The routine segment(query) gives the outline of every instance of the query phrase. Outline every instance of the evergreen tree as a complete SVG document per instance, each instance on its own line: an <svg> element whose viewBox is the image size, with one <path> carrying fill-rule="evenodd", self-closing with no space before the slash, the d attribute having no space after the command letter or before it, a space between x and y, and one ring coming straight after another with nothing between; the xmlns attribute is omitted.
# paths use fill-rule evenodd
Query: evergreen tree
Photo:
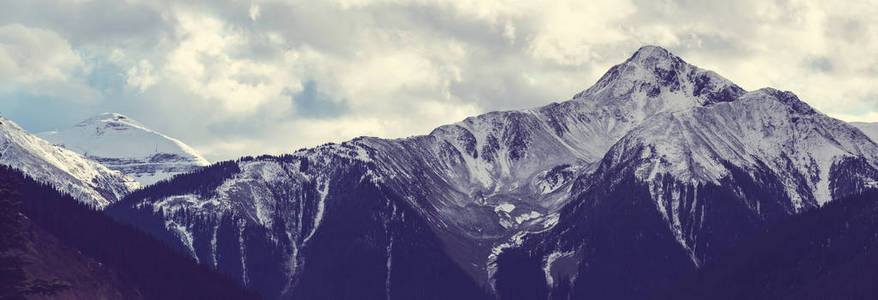
<svg viewBox="0 0 878 300"><path fill-rule="evenodd" d="M23 228L21 220L20 202L16 200L20 196L21 180L10 173L0 172L0 299L23 299L29 294L54 295L70 286L65 282L54 280L50 281L42 280L28 280L23 268L25 262L18 251L25 241L22 232Z"/></svg>
<svg viewBox="0 0 878 300"><path fill-rule="evenodd" d="M21 223L19 213L19 205L15 198L18 183L15 178L6 174L0 174L0 299L24 299L24 288L26 284L26 277L24 271L22 270L23 260L15 251L23 241L21 230Z"/></svg>

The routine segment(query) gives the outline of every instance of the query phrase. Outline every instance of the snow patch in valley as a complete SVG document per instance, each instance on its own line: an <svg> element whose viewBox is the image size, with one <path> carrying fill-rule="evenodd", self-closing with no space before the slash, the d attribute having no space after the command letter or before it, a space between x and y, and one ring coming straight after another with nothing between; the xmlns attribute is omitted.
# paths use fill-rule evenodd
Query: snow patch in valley
<svg viewBox="0 0 878 300"><path fill-rule="evenodd" d="M314 224L311 231L303 240L303 244L306 244L316 232L322 220L324 212L325 205L325 201L328 194L329 188L329 184L324 182L319 190L318 188L319 197L317 205L317 211L313 223Z"/></svg>
<svg viewBox="0 0 878 300"><path fill-rule="evenodd" d="M498 205L497 205L494 210L499 213L500 212L510 213L515 209L515 205L510 203L502 203Z"/></svg>
<svg viewBox="0 0 878 300"><path fill-rule="evenodd" d="M181 240L183 244L187 249L192 257L197 261L195 262L200 262L195 252L194 245L194 240L192 234L186 226L182 224L176 222L172 220L165 220L165 228L176 234Z"/></svg>
<svg viewBox="0 0 878 300"><path fill-rule="evenodd" d="M492 290L496 290L496 282L494 276L497 270L497 261L496 261L499 256L505 249L519 246L523 243L523 239L528 232L520 231L514 235L505 242L499 244L493 247L487 259L487 272L488 280L492 289Z"/></svg>

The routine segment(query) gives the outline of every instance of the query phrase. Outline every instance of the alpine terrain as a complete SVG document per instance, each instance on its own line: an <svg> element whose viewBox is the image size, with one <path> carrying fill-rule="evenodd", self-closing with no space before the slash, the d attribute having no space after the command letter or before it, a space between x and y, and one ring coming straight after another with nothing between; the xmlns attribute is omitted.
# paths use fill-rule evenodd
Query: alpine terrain
<svg viewBox="0 0 878 300"><path fill-rule="evenodd" d="M209 162L193 149L180 141L150 129L129 117L115 113L104 113L80 122L72 127L57 131L43 133L39 136L59 146L73 151L129 176L145 186L178 174L189 172L209 164Z"/></svg>
<svg viewBox="0 0 878 300"><path fill-rule="evenodd" d="M792 93L768 88L748 92L716 73L693 66L660 47L645 46L570 100L528 110L491 112L437 128L428 134L401 139L363 137L339 144L328 144L280 156L246 157L216 164L137 190L105 212L154 235L203 264L210 265L270 299L658 299L674 286L755 234L795 215L819 209L835 200L878 188L878 145L857 128L818 112Z"/></svg>
<svg viewBox="0 0 878 300"><path fill-rule="evenodd" d="M135 189L140 188L140 184L119 172L111 170L101 164L86 158L74 152L54 145L40 138L29 133L10 120L0 117L0 165L6 165L20 170L29 176L39 181L48 183L78 200L89 205L100 208L117 201Z"/></svg>

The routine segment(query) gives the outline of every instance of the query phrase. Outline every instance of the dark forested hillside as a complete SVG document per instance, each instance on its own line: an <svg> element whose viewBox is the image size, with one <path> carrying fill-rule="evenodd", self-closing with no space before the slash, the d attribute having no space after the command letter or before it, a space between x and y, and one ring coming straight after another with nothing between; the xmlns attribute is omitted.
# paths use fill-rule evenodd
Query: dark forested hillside
<svg viewBox="0 0 878 300"><path fill-rule="evenodd" d="M160 241L143 232L118 222L107 216L84 205L46 185L24 176L16 170L0 165L0 177L5 182L17 181L11 193L5 193L7 199L0 200L20 203L17 208L30 224L49 234L68 247L120 274L121 280L135 288L146 299L257 299L257 294L242 289L237 282L218 273L169 248ZM3 222L15 214L5 213Z"/></svg>
<svg viewBox="0 0 878 300"><path fill-rule="evenodd" d="M247 181L246 163L256 164L283 165L294 171L308 170L314 161L286 155L282 156L266 156L219 163L145 188L108 207L104 212L122 222L128 222L175 246L180 253L191 253L203 263L214 265L221 272L238 278L250 288L259 291L267 299L488 299L490 295L450 259L437 236L415 210L392 192L362 180L367 170L361 165L355 165L343 172L331 174L332 184L346 189L327 188L323 197L324 209L317 206L319 184L307 183L307 193L297 193L290 181L258 191L278 197L276 215L271 216L272 226L265 228L244 210L213 214L207 206L192 210L161 207L154 209L151 205L175 195L198 195L209 199L226 177ZM180 242L180 231L171 230L162 221L167 213L190 230L191 248ZM212 209L246 204L237 193L228 203L208 206ZM287 240L287 230L298 227L293 239ZM318 215L320 219L314 223L302 222ZM248 195L252 190L242 188Z"/></svg>
<svg viewBox="0 0 878 300"><path fill-rule="evenodd" d="M123 206L132 202L148 196L157 198L172 195L180 192L180 190L192 191L206 196L213 192L224 180L240 172L238 165L235 161L223 161L186 173L188 176L177 176L157 182L157 183L135 191L128 195L121 201L113 205L116 206ZM253 159L249 157L245 157L238 160L243 161Z"/></svg>
<svg viewBox="0 0 878 300"><path fill-rule="evenodd" d="M668 299L878 299L878 240L878 191L873 190L834 201L820 208L787 219L742 243L680 284Z"/></svg>

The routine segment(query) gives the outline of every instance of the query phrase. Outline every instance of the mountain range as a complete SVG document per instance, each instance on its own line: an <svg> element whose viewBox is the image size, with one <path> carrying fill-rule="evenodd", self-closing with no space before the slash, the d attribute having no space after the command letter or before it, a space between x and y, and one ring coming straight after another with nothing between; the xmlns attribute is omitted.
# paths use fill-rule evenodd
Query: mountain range
<svg viewBox="0 0 878 300"><path fill-rule="evenodd" d="M108 210L110 214L156 234L196 259L236 278L270 298L286 299L399 298L437 299L498 297L504 299L571 298L649 298L677 279L714 260L740 241L779 221L878 186L878 145L859 129L817 111L791 93L768 88L748 92L714 72L691 65L661 47L647 46L611 69L591 87L564 101L529 110L492 112L438 128L426 135L401 139L359 138L339 144L329 144L281 156L248 157L224 163L138 191Z"/></svg>
<svg viewBox="0 0 878 300"><path fill-rule="evenodd" d="M564 101L530 109L487 113L439 127L428 134L399 139L363 137L275 156L246 157L210 164L187 145L120 114L102 114L64 130L33 136L8 120L0 119L0 161L101 210L104 214L144 232L200 264L231 277L268 299L700 299L731 295L768 299L799 295L792 288L826 296L846 278L826 270L871 276L878 272L857 272L838 253L850 254L867 263L874 238L872 203L878 184L877 123L847 123L822 114L790 92L767 88L748 91L718 74L690 64L661 47L645 46L602 76L595 84ZM851 297L875 297L867 278L848 282ZM799 282L786 282L781 275L799 271ZM796 249L764 241L796 241ZM778 248L802 253L780 258ZM820 267L801 267L813 256ZM744 280L759 275L764 281ZM841 241L833 248L832 237Z"/></svg>

